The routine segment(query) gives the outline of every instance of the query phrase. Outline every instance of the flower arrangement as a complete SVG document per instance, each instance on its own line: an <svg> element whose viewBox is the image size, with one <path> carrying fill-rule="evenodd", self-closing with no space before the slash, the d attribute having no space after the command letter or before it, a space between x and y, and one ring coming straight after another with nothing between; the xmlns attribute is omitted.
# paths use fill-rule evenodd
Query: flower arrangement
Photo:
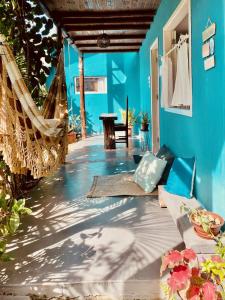
<svg viewBox="0 0 225 300"><path fill-rule="evenodd" d="M171 271L168 279L166 284L162 284L162 289L167 299L172 300L180 299L195 300L220 300L225 299L225 246L222 241L222 235L217 239L216 254L199 262L196 253L191 249L186 249L182 251L173 250L167 253L162 259L161 274L167 270Z"/></svg>

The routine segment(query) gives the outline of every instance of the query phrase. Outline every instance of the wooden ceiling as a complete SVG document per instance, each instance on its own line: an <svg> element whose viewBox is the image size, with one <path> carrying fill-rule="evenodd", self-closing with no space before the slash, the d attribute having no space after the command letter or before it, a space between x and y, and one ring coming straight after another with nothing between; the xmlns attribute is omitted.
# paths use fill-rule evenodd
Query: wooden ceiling
<svg viewBox="0 0 225 300"><path fill-rule="evenodd" d="M146 34L152 23L158 7L160 3L160 0L59 0L42 0L42 1L57 24L63 28L68 34L76 46L80 51L85 53L89 52L123 52L138 51ZM104 33L110 37L110 45L106 48L99 48L97 45L97 37Z"/></svg>

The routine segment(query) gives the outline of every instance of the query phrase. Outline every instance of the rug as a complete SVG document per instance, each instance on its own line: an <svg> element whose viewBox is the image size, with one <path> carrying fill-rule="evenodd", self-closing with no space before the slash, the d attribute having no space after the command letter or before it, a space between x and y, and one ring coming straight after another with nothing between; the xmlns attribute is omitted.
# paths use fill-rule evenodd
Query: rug
<svg viewBox="0 0 225 300"><path fill-rule="evenodd" d="M112 197L117 196L139 196L158 195L158 192L156 188L152 193L147 193L133 181L133 174L131 173L124 173L122 174L103 176L94 176L93 181L92 187L87 195L87 198Z"/></svg>

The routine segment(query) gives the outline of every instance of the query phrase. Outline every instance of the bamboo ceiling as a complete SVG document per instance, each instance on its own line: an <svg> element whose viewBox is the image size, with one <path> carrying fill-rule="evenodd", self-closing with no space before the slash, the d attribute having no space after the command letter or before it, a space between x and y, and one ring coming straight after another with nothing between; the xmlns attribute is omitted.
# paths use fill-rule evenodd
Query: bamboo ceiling
<svg viewBox="0 0 225 300"><path fill-rule="evenodd" d="M50 14L59 26L61 26L69 35L78 49L82 52L93 52L138 51L146 34L152 23L158 7L160 3L160 0L59 0L42 0L42 2L47 8ZM97 38L101 33L106 33L110 39L110 46L104 49L97 47Z"/></svg>

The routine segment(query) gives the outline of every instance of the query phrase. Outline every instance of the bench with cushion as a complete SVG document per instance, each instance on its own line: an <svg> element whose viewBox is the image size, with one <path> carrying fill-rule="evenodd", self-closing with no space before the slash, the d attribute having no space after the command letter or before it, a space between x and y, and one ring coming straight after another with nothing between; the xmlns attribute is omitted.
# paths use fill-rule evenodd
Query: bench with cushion
<svg viewBox="0 0 225 300"><path fill-rule="evenodd" d="M169 193L165 190L163 185L159 185L158 188L159 200L161 207L167 207L174 221L177 226L180 233L187 248L191 248L198 254L210 254L215 253L215 246L216 244L214 240L208 240L201 238L196 234L192 225L189 220L186 212L181 212L181 207L184 202L189 208L197 208L201 207L200 203L194 198L188 199L184 197L175 195Z"/></svg>

